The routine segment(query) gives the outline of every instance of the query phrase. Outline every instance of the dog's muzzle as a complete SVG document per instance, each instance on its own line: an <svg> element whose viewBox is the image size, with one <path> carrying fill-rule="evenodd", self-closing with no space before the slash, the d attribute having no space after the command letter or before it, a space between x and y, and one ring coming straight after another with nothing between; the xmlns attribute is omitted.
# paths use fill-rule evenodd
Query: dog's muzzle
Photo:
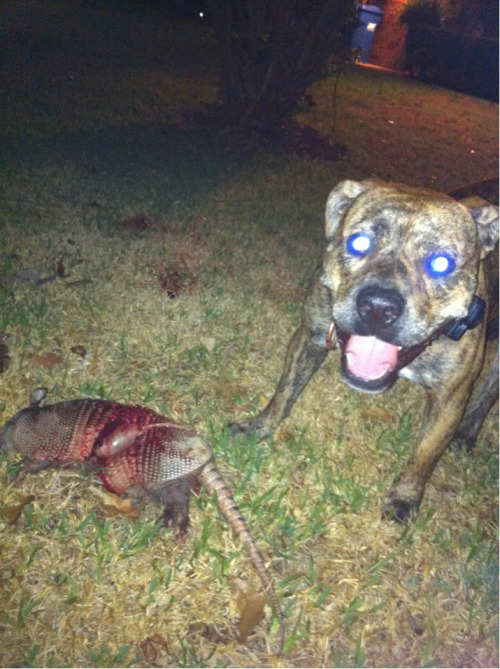
<svg viewBox="0 0 500 669"><path fill-rule="evenodd" d="M359 317L360 330L359 334L364 335L376 335L388 327L392 326L399 318L403 312L405 305L405 300L399 293L393 290L385 289L375 286L368 286L360 291L356 299L357 310Z"/></svg>
<svg viewBox="0 0 500 669"><path fill-rule="evenodd" d="M399 292L376 285L371 285L361 289L356 298L356 308L357 316L354 334L337 329L334 331L331 325L327 339L327 346L333 349L333 342L338 342L342 351L342 374L344 379L350 386L362 391L376 393L386 391L396 381L400 369L410 363L426 346L428 342L406 349L389 342L394 338L394 327L405 310L405 301Z"/></svg>
<svg viewBox="0 0 500 669"><path fill-rule="evenodd" d="M360 290L356 298L357 320L355 334L340 337L343 353L343 371L346 381L357 388L374 392L384 390L395 380L398 369L398 355L401 348L389 342L394 337L394 326L404 311L405 301L399 292L376 285L370 285Z"/></svg>
<svg viewBox="0 0 500 669"><path fill-rule="evenodd" d="M328 348L340 347L342 351L342 374L345 381L352 387L365 392L378 393L387 390L396 380L400 370L407 366L435 340L442 335L456 341L468 330L476 328L484 320L485 302L476 295L472 299L467 316L437 329L430 337L416 345L406 348L392 344L380 338L384 333L384 328L390 328L402 315L405 305L404 300L397 292L375 287L368 287L359 292L356 303L359 317L356 330L360 333L353 334L337 329L333 320L327 333L326 344Z"/></svg>

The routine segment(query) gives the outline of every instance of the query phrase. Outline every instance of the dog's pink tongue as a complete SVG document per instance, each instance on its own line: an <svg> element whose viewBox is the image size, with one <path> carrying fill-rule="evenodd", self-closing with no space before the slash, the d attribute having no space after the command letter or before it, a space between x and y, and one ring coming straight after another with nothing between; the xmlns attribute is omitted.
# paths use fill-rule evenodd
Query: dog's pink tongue
<svg viewBox="0 0 500 669"><path fill-rule="evenodd" d="M348 370L354 375L365 380L377 380L395 369L397 361L398 347L380 340L373 336L365 337L356 335L352 335L348 340L345 352Z"/></svg>

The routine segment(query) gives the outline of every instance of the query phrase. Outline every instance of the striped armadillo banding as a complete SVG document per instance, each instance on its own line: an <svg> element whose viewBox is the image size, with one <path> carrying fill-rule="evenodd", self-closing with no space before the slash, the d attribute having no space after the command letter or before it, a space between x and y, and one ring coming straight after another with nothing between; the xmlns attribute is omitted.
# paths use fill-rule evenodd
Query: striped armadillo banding
<svg viewBox="0 0 500 669"><path fill-rule="evenodd" d="M107 490L120 495L135 487L140 487L153 502L164 506L164 521L175 528L179 537L185 533L189 523L189 497L192 489L199 489L201 481L210 495L215 494L219 509L238 538L246 547L252 563L260 577L279 622L278 653L282 653L284 642L284 616L277 596L266 570L264 561L231 492L214 462L212 449L195 431L168 419L145 407L124 405L110 401L86 399L70 400L42 407L38 406L47 393L46 389L36 389L31 396L30 406L22 410L7 422L0 432L0 446L8 450L18 450L26 462L25 471L35 471L49 465L62 465L78 462L86 462L99 469L99 474Z"/></svg>
<svg viewBox="0 0 500 669"><path fill-rule="evenodd" d="M212 458L212 450L193 430L172 422L164 423L157 425L150 425L138 433L132 445L103 460L104 468L100 474L106 488L119 495L136 485L143 485L147 488L154 488L197 471ZM97 447L97 454L102 454L102 448Z"/></svg>
<svg viewBox="0 0 500 669"><path fill-rule="evenodd" d="M29 462L39 461L59 463L74 462L82 462L89 459L96 447L96 443L108 453L113 447L113 434L116 433L115 441L119 440L119 447L124 448L135 440L136 435L151 424L166 422L164 417L145 407L124 405L109 401L86 399L69 400L44 407L38 406L47 393L46 389L38 389L32 392L30 406L22 410L7 422L0 432L0 445L7 450L18 450Z"/></svg>

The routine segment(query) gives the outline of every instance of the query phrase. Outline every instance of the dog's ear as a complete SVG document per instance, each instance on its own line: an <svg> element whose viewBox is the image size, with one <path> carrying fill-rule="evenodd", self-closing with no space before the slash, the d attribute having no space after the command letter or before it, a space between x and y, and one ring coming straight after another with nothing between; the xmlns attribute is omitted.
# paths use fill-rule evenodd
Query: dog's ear
<svg viewBox="0 0 500 669"><path fill-rule="evenodd" d="M495 247L499 239L499 210L497 206L491 204L480 198L475 197L466 199L461 201L468 209L476 224L481 248L481 259L484 259Z"/></svg>
<svg viewBox="0 0 500 669"><path fill-rule="evenodd" d="M382 183L374 179L369 179L361 182L350 180L345 180L339 183L329 194L326 205L325 220L325 233L327 240L331 239L338 227L341 219L353 199L368 189Z"/></svg>

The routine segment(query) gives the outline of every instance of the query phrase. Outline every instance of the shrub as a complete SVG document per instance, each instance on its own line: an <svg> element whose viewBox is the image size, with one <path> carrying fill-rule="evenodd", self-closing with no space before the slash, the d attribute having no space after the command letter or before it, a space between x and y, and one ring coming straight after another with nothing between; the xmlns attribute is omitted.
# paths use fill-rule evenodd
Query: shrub
<svg viewBox="0 0 500 669"><path fill-rule="evenodd" d="M399 19L399 23L407 28L416 25L426 25L436 27L440 26L442 15L442 11L440 6L436 0L408 0L401 12Z"/></svg>

